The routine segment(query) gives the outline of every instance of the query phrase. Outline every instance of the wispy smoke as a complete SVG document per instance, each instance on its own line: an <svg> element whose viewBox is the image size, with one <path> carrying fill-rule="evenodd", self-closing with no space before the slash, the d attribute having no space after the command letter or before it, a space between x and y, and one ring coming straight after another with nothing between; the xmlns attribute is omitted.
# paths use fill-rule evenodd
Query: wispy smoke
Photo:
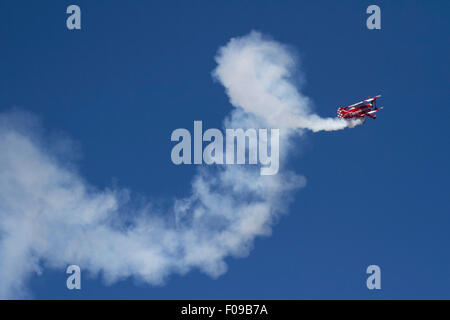
<svg viewBox="0 0 450 320"><path fill-rule="evenodd" d="M176 200L171 208L166 208L163 213L155 211L149 203L140 209L130 209L128 192L124 190L97 190L58 158L43 142L26 114L11 113L0 116L0 298L14 298L27 296L26 283L29 276L45 267L63 270L70 264L78 264L82 270L102 274L107 283L133 276L150 284L161 284L170 273L183 274L196 268L216 278L226 271L225 257L242 257L248 255L256 236L270 235L273 224L286 209L294 190L306 184L303 177L285 171L273 176L260 176L258 168L250 166L229 166L201 168L193 179L191 192L187 198ZM218 66L213 74L225 87L233 105L237 107L225 121L227 127L263 127L268 124L276 128L284 128L281 143L288 151L290 136L296 131L290 129L333 130L342 129L348 125L345 121L321 118L310 111L308 98L299 93L290 80L290 70L295 67L293 57L285 47L273 41L265 39L258 33L253 32L245 37L233 39L220 50L216 58Z"/></svg>
<svg viewBox="0 0 450 320"><path fill-rule="evenodd" d="M248 35L240 38L233 38L226 46L221 48L216 59L218 66L214 74L226 88L230 101L234 106L242 108L245 112L250 113L267 120L269 124L275 127L298 129L309 129L315 132L324 130L329 131L337 130L355 126L362 123L359 119L350 121L336 118L322 118L312 112L310 106L310 100L299 92L294 83L293 76L294 71L298 73L295 57L286 46L274 41L264 38L259 32L252 32Z"/></svg>

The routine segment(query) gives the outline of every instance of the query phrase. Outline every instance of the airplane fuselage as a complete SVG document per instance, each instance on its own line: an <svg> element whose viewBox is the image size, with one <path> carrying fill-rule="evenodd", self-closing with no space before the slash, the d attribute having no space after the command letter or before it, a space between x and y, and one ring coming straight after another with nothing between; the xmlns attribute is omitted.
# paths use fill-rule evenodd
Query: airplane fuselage
<svg viewBox="0 0 450 320"><path fill-rule="evenodd" d="M366 115L374 119L376 118L376 112L382 109L384 107L376 107L376 99L380 97L380 95L367 99L349 106L343 107L338 108L337 113L337 117L343 119L361 118L364 120Z"/></svg>
<svg viewBox="0 0 450 320"><path fill-rule="evenodd" d="M368 112L372 111L372 104L367 104L360 107L355 107L348 110L346 110L343 108L339 108L338 111L338 117L346 119L358 117L364 117L367 113Z"/></svg>

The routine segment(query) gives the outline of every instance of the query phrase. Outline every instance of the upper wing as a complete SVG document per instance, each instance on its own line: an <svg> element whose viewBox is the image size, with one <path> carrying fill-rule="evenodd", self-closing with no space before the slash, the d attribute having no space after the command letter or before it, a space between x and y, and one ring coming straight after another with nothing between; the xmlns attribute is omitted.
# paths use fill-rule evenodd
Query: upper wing
<svg viewBox="0 0 450 320"><path fill-rule="evenodd" d="M361 102L356 103L352 105L347 106L345 107L346 109L359 106L365 103L365 101L361 101Z"/></svg>
<svg viewBox="0 0 450 320"><path fill-rule="evenodd" d="M376 96L363 101L364 102L371 102L375 100L380 97L382 96L380 95L378 95Z"/></svg>
<svg viewBox="0 0 450 320"><path fill-rule="evenodd" d="M361 101L352 105L347 106L344 108L350 108L359 106L365 103L368 103L373 101L382 96L380 95L378 95L372 98L370 98L366 100Z"/></svg>

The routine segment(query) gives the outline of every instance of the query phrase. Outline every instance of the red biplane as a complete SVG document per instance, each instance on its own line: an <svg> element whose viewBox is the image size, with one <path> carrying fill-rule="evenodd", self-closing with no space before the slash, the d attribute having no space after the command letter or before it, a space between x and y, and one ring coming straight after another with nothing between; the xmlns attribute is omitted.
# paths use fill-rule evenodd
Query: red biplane
<svg viewBox="0 0 450 320"><path fill-rule="evenodd" d="M337 117L344 119L360 119L365 120L365 116L368 116L375 120L376 116L376 112L384 108L382 107L376 107L376 99L382 96L380 95L367 99L352 105L344 107L339 107L337 111Z"/></svg>

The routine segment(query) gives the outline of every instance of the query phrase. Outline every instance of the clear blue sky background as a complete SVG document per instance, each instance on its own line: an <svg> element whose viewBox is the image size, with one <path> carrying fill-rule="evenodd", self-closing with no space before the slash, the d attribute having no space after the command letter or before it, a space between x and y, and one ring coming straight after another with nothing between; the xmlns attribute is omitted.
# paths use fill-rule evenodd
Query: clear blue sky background
<svg viewBox="0 0 450 320"><path fill-rule="evenodd" d="M194 120L203 120L204 127L219 127L231 108L222 86L211 79L216 50L234 36L242 36L255 29L293 46L299 54L306 79L304 93L313 99L317 112L323 116L334 116L338 105L350 104L370 95L383 94L380 104L385 106L376 120L368 119L363 127L338 132L309 134L298 142L299 153L290 159L289 168L307 177L308 185L296 193L288 214L279 220L271 237L258 238L249 258L228 260L229 272L215 280L196 271L183 276L171 276L165 286L154 287L129 279L108 286L99 278L90 278L83 273L82 291L68 291L65 270L44 270L43 275L33 277L29 283L34 298L237 299L357 299L450 298L449 121L450 117L449 70L449 1L243 1L24 1L0 0L0 112L16 106L39 115L48 133L62 133L78 142L83 155L77 163L82 176L99 188L117 184L154 199L170 199L188 194L195 166L174 166L170 160L170 133L178 127L191 128ZM82 31L66 30L66 6L77 3L82 9ZM382 290L370 292L366 287L366 266L378 264L382 271ZM381 5L382 31L371 31L366 28L366 7L371 4Z"/></svg>

